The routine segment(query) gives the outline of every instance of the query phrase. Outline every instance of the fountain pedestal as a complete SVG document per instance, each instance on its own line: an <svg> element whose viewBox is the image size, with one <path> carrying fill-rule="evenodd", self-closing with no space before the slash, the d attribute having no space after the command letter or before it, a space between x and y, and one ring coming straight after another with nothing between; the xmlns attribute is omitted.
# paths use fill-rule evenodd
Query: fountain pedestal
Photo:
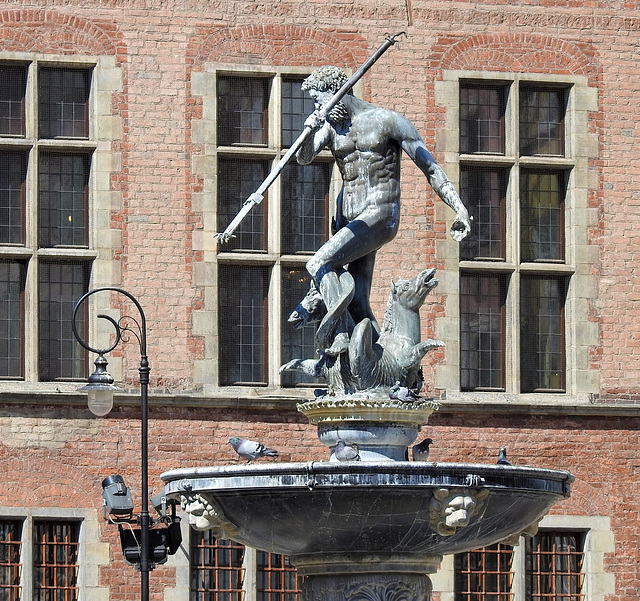
<svg viewBox="0 0 640 601"><path fill-rule="evenodd" d="M430 601L432 588L431 581L427 575L418 572L414 573L404 572L400 573L364 572L356 574L332 573L321 575L306 575L303 568L298 567L299 572L306 576L302 586L303 598L307 600L320 601L361 601L365 599L369 601Z"/></svg>
<svg viewBox="0 0 640 601"><path fill-rule="evenodd" d="M357 445L361 460L366 461L374 461L387 460L402 461L407 458L407 449L416 439L423 425L427 423L431 414L439 408L439 404L431 399L420 399L410 403L385 399L379 395L362 394L325 397L298 404L297 409L308 418L310 423L317 426L319 440L332 450L330 459L335 461L334 450L337 442L341 440L350 445Z"/></svg>

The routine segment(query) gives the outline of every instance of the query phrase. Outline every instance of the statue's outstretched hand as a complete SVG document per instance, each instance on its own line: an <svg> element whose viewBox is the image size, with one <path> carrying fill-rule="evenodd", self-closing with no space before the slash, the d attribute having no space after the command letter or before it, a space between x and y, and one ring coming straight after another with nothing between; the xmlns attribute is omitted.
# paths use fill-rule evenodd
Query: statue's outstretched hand
<svg viewBox="0 0 640 601"><path fill-rule="evenodd" d="M457 213L456 218L451 227L450 233L453 239L458 242L464 239L471 231L471 221L472 219L465 210Z"/></svg>
<svg viewBox="0 0 640 601"><path fill-rule="evenodd" d="M326 121L325 117L321 116L318 110L316 110L308 116L304 123L304 127L307 127L314 131L319 129L323 126Z"/></svg>

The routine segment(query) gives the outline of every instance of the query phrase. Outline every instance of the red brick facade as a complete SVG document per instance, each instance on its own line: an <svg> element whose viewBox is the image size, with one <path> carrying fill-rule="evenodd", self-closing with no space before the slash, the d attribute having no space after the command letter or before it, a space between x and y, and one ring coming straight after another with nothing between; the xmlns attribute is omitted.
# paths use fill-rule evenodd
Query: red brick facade
<svg viewBox="0 0 640 601"><path fill-rule="evenodd" d="M587 404L581 398L556 405L539 398L447 403L448 389L432 384L436 368L447 363L447 351L438 351L424 360L429 392L442 396L442 407L425 429L434 440L433 461L495 462L500 445L506 446L513 464L567 469L576 476L571 499L555 507L554 514L609 517L616 551L604 554L604 572L613 575L615 587L596 599L635 601L640 597L640 413L640 236L640 167L635 161L640 113L637 47L640 42L640 3L618 0L437 1L420 0L333 2L150 0L42 0L25 8L23 3L0 4L0 60L23 61L33 54L64 62L66 57L113 57L123 79L110 96L110 116L121 125L107 140L113 160L110 172L110 229L121 240L100 258L112 267L98 284L120 286L136 296L146 311L151 372L150 485L155 493L161 488L160 473L173 468L237 462L227 438L239 434L279 449L283 461L326 459L328 453L294 405L305 395L265 389L253 395L214 390L199 380L193 362L205 360L209 342L193 322L207 308L205 287L215 285L205 273L212 242L204 214L211 209L198 157L205 156L207 142L197 131L208 110L193 81L212 64L308 67L331 63L355 70L388 33L408 32L365 77L361 93L367 99L405 114L416 126L440 163L448 162L445 139L449 120L436 91L446 71L529 73L583 77L588 88L597 90L597 109L589 111L587 138L596 141L585 166L587 209L592 218L585 232L595 290L584 308L586 321L596 324L598 342L588 347L587 368L600 376ZM106 418L92 418L74 384L0 383L0 517L4 508L83 508L101 520L101 479L117 472L138 492L140 423L137 405L137 347L130 343L114 351L129 389ZM435 254L448 229L421 174L406 159L403 165L403 209L400 235L379 253L372 300L378 312L385 306L389 281L428 265L444 270L446 260ZM110 543L109 559L99 569L99 583L113 601L136 598L140 575L123 563L114 527L101 523L101 543ZM447 294L436 291L422 311L424 334L435 338L436 322L446 314ZM160 601L177 585L172 561L151 573L153 600Z"/></svg>

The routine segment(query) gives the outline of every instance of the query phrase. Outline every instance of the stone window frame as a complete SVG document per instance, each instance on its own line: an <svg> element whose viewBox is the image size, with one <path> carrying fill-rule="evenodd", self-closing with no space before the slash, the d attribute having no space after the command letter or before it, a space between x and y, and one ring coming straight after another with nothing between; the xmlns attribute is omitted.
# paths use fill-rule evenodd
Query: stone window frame
<svg viewBox="0 0 640 601"><path fill-rule="evenodd" d="M215 200L217 196L217 155L229 156L229 148L217 149L217 98L216 83L218 75L273 77L268 113L276 118L269 120L270 136L279 139L279 100L281 96L281 80L286 77L305 77L313 71L314 67L232 64L214 62L204 64L202 70L192 72L192 94L200 98L202 105L202 118L192 121L192 142L203 145L204 153L192 156L192 172L203 180L203 192L193 196L194 210L202 215L203 228L193 232L193 250L202 253L203 261L194 264L194 284L204 292L204 309L193 313L193 335L205 337L205 357L194 361L194 380L203 384L203 392L212 397L220 396L244 398L269 394L307 399L309 390L318 386L313 383L292 387L282 387L279 371L281 352L280 344L282 328L286 326L280 299L282 283L278 268L284 265L302 269L312 254L244 253L226 252L218 247L215 235L229 224L218 223ZM270 358L267 370L267 385L220 385L220 368L218 358L219 339L218 308L219 301L218 280L219 268L221 264L264 266L274 268L268 300L268 350ZM329 217L335 213L335 201L341 185L339 173L334 166L329 197ZM280 203L270 202L269 207L269 229L279 234L281 229ZM257 148L256 157L262 153L273 155L273 148ZM320 159L331 160L331 153L326 150L319 155ZM355 85L354 94L362 91L361 85Z"/></svg>
<svg viewBox="0 0 640 601"><path fill-rule="evenodd" d="M111 227L112 212L121 209L121 194L112 191L112 174L121 169L122 155L114 151L113 142L123 138L122 118L113 112L113 94L123 90L123 74L115 56L68 55L30 52L0 52L0 62L27 65L27 92L25 117L28 135L22 137L2 138L3 148L43 149L91 152L92 156L89 180L88 241L87 247L65 247L43 248L20 246L0 246L0 258L26 261L41 260L78 261L90 264L90 288L111 285L121 280L119 264L113 261L113 252L123 246L121 232ZM28 134L37 131L36 99L38 91L33 84L35 71L41 67L81 68L93 70L89 100L89 138L66 138L42 140ZM37 278L27 277L24 304L25 310L24 379L7 379L0 382L0 391L59 391L66 387L63 380L40 382L38 378L38 305ZM35 169L30 169L27 176L26 220L29 238L37 240L37 221L30 212L37 206L37 174ZM112 334L106 324L91 323L89 338L105 346ZM116 375L121 372L121 360L113 364L111 371ZM87 374L91 368L89 359L86 366Z"/></svg>
<svg viewBox="0 0 640 601"><path fill-rule="evenodd" d="M100 566L110 565L109 543L100 541L100 524L95 510L51 507L47 508L19 508L2 506L0 510L0 519L13 520L21 520L23 524L21 542L21 569L20 582L22 599L33 599L32 591L33 583L33 521L71 521L80 523L79 535L78 562L78 599L90 599L107 598L109 589L98 584L100 580L99 576Z"/></svg>
<svg viewBox="0 0 640 601"><path fill-rule="evenodd" d="M514 91L522 84L562 86L569 89L566 122L566 155L555 162L560 166L571 170L567 190L565 216L566 263L561 266L550 266L554 273L570 275L565 308L566 391L562 393L519 393L519 350L514 340L518 325L515 315L516 294L511 294L507 302L506 351L506 392L490 392L493 401L504 402L589 402L599 390L599 373L589 367L589 351L599 345L598 324L589 320L589 306L597 295L596 278L591 272L592 265L597 262L598 249L588 244L588 228L597 225L597 209L587 206L590 183L589 161L598 155L597 136L589 131L589 113L597 110L597 89L589 86L585 76L478 71L444 70L441 79L435 82L435 103L444 109L444 126L436 132L436 151L445 157L441 164L455 185L460 185L460 164L474 165L474 157L459 153L459 93L461 82L472 82L510 85ZM436 322L436 336L446 342L446 364L437 365L435 387L445 391L447 400L477 402L487 399L487 392L460 392L460 332L459 275L461 269L495 273L495 263L460 261L457 243L443 239L436 242L436 255L444 261L444 277L440 277L439 292L446 296L446 314ZM507 128L506 149L516 149L514 128ZM508 99L506 119L510 118L516 106L517 92ZM436 205L436 219L446 221L451 217L441 205ZM518 194L509 190L509 203L515 204ZM517 266L509 264L501 266L513 271ZM478 156L478 165L488 159ZM512 160L513 155L508 155L507 162ZM535 157L529 163L536 165Z"/></svg>
<svg viewBox="0 0 640 601"><path fill-rule="evenodd" d="M583 592L585 601L604 601L607 596L615 593L615 574L606 572L604 566L605 555L615 552L615 543L610 518L601 516L555 515L547 515L539 522L539 530L562 531L581 531L585 533L583 570L584 570ZM441 601L455 601L454 588L455 573L454 568L454 555L445 556L438 572L431 576L434 592L439 591ZM512 601L525 601L525 546L522 541L513 548L513 594Z"/></svg>

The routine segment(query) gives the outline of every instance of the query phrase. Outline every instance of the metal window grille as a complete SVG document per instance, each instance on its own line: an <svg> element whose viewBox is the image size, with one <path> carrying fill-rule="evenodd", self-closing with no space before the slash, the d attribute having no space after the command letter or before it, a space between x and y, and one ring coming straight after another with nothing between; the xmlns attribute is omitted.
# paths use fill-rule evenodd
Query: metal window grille
<svg viewBox="0 0 640 601"><path fill-rule="evenodd" d="M577 532L547 532L539 532L534 538L526 540L526 598L531 601L582 601L587 597L583 592L584 534Z"/></svg>
<svg viewBox="0 0 640 601"><path fill-rule="evenodd" d="M90 155L42 152L40 156L39 171L39 247L72 246L88 246L88 187L91 159Z"/></svg>
<svg viewBox="0 0 640 601"><path fill-rule="evenodd" d="M219 385L273 385L290 386L313 383L313 379L300 374L280 373L276 367L293 356L308 358L315 356L315 347L306 332L296 331L286 322L286 317L308 290L306 283L299 291L287 275L290 270L304 270L305 256L315 251L327 238L329 230L329 192L333 162L327 150L312 165L300 166L293 158L269 188L263 200L244 217L231 240L218 247L219 287ZM263 74L245 75L217 73L217 142L215 150L217 173L216 221L218 231L223 231L236 215L247 198L256 191L302 131L304 120L314 109L313 99L300 88L304 76L280 73L276 68L277 73L268 77ZM274 338L282 342L280 352L267 353L266 335L268 326ZM267 312L267 305L274 308L279 302L285 319L276 321ZM284 296L299 293L295 300ZM293 348L299 341L305 348Z"/></svg>
<svg viewBox="0 0 640 601"><path fill-rule="evenodd" d="M257 556L257 601L298 601L300 590L299 580L296 568L291 565L287 556L258 551Z"/></svg>
<svg viewBox="0 0 640 601"><path fill-rule="evenodd" d="M564 216L565 211L564 207L565 187L563 172L548 170L522 170L520 175L521 261L564 262L565 247L564 242L565 221Z"/></svg>
<svg viewBox="0 0 640 601"><path fill-rule="evenodd" d="M0 310L0 378L21 378L24 373L24 366L21 341L24 333L24 293L26 270L23 262L13 261L0 261Z"/></svg>
<svg viewBox="0 0 640 601"><path fill-rule="evenodd" d="M313 253L326 239L326 226L328 219L329 189L331 177L332 164L328 162L318 162L313 164L304 166L293 163L284 172L282 178L283 197L282 208L282 245L283 253L290 254L304 252Z"/></svg>
<svg viewBox="0 0 640 601"><path fill-rule="evenodd" d="M512 548L497 544L489 547L455 555L455 601L511 601L515 598L512 591L513 573L512 565L513 557Z"/></svg>
<svg viewBox="0 0 640 601"><path fill-rule="evenodd" d="M40 381L50 381L63 378L70 379L86 377L86 352L78 345L72 332L71 320L75 301L88 291L90 264L82 262L41 262L39 266L39 359ZM81 333L85 326L77 324L81 327Z"/></svg>
<svg viewBox="0 0 640 601"><path fill-rule="evenodd" d="M4 601L20 601L21 597L21 588L20 584L21 568L20 560L22 529L22 521L16 520L2 520L0 523L0 598Z"/></svg>
<svg viewBox="0 0 640 601"><path fill-rule="evenodd" d="M218 144L223 145L266 145L268 133L268 105L271 79L261 77L251 77L219 76L217 81L218 101Z"/></svg>
<svg viewBox="0 0 640 601"><path fill-rule="evenodd" d="M521 279L520 310L521 368L521 392L554 391L565 391L565 365L564 310L566 290L565 278L546 278L534 276L528 276Z"/></svg>
<svg viewBox="0 0 640 601"><path fill-rule="evenodd" d="M210 531L200 532L192 531L191 554L191 576L190 601L243 601L244 568L243 563L245 550L244 546L228 540L216 540Z"/></svg>
<svg viewBox="0 0 640 601"><path fill-rule="evenodd" d="M315 331L316 322L311 321L306 325L295 328L285 326L282 330L282 339L281 343L283 364L293 359L312 358L316 356ZM287 266L282 268L282 295L281 302L283 309L283 319L287 319L301 300L309 293L311 279L306 269L299 266ZM282 374L282 386L308 385L312 384L317 386L317 380L300 372L286 371Z"/></svg>
<svg viewBox="0 0 640 601"><path fill-rule="evenodd" d="M79 522L34 521L33 529L34 535L34 580L33 593L35 601L76 601L78 597L78 572Z"/></svg>
<svg viewBox="0 0 640 601"><path fill-rule="evenodd" d="M564 89L538 88L523 85L520 90L520 151L522 155L543 155L564 156L564 118L566 107L566 94Z"/></svg>
<svg viewBox="0 0 640 601"><path fill-rule="evenodd" d="M25 236L25 193L27 166L27 153L23 151L5 151L0 152L0 244L24 244Z"/></svg>
<svg viewBox="0 0 640 601"><path fill-rule="evenodd" d="M223 384L236 384L245 382L258 383L266 383L268 326L267 311L267 297L271 270L267 266L221 265L219 275L220 307L219 319L221 354L223 358L221 362L221 380Z"/></svg>
<svg viewBox="0 0 640 601"><path fill-rule="evenodd" d="M506 199L508 172L505 168L478 167L462 166L460 173L460 189L461 197L474 219L471 234L460 243L460 258L463 260L506 259Z"/></svg>
<svg viewBox="0 0 640 601"><path fill-rule="evenodd" d="M461 85L460 92L460 148L462 153L481 153L504 154L505 150L505 131L506 87L501 85L491 86L466 83Z"/></svg>
<svg viewBox="0 0 640 601"><path fill-rule="evenodd" d="M531 82L524 76L516 76L513 82L461 81L459 91L460 165L460 194L474 219L470 236L460 244L461 276L460 316L461 328L460 386L462 390L506 390L522 392L565 392L566 374L564 327L565 292L570 276L566 267L565 204L571 167L565 157L565 117L569 96L569 86ZM498 279L505 288L481 298L470 287L472 273ZM503 305L502 310L520 318L518 326L512 320L499 322L498 298ZM545 278L534 277L530 263L544 263ZM519 361L520 371L512 375L502 367Z"/></svg>
<svg viewBox="0 0 640 601"><path fill-rule="evenodd" d="M505 337L505 320L506 316L505 305L507 282L507 276L471 273L462 273L460 280L460 320L461 386L461 390L503 390L505 358L504 353Z"/></svg>
<svg viewBox="0 0 640 601"><path fill-rule="evenodd" d="M235 158L231 159L221 158L218 163L218 223L227 225L233 218L246 199L257 189L267 176L271 162L258 159ZM224 250L238 250L260 252L267 251L267 218L269 195L267 191L262 202L254 206L241 223L235 233L233 238L226 244Z"/></svg>
<svg viewBox="0 0 640 601"><path fill-rule="evenodd" d="M313 112L315 107L313 99L309 96L307 92L301 89L303 78L283 78L282 85L282 142L284 147L290 147L295 140L303 130L305 117Z"/></svg>
<svg viewBox="0 0 640 601"><path fill-rule="evenodd" d="M89 181L94 144L89 138L89 103L93 68L70 68L55 66L40 60L22 64L0 63L0 143L4 139L0 153L0 257L3 275L0 303L0 378L21 378L34 376L44 381L60 378L85 377L85 353L76 350L77 344L71 335L69 316L75 300L86 291L91 261L82 266L70 267L68 247L88 247ZM26 258L19 264L14 261L16 245L22 246ZM52 149L51 138L73 138L73 149L62 139ZM25 137L18 150L7 137ZM27 80L34 84L36 94L26 95ZM23 292L26 297L39 298L36 305L22 302ZM34 186L27 186L27 175L34 173ZM26 330L25 321L37 322L37 327ZM44 259L33 249L48 248ZM32 273L35 277L25 278L23 272ZM38 350L33 353L24 352L30 347ZM32 306L36 310L34 315L28 314ZM28 220L26 215L35 215L36 219ZM63 334L63 339L57 339L58 332Z"/></svg>
<svg viewBox="0 0 640 601"><path fill-rule="evenodd" d="M22 65L0 65L0 136L25 136L25 98L26 92L27 70L26 66Z"/></svg>
<svg viewBox="0 0 640 601"><path fill-rule="evenodd" d="M89 97L92 72L88 69L53 68L44 67L39 70L39 138L56 138L60 137L79 138L89 138Z"/></svg>

